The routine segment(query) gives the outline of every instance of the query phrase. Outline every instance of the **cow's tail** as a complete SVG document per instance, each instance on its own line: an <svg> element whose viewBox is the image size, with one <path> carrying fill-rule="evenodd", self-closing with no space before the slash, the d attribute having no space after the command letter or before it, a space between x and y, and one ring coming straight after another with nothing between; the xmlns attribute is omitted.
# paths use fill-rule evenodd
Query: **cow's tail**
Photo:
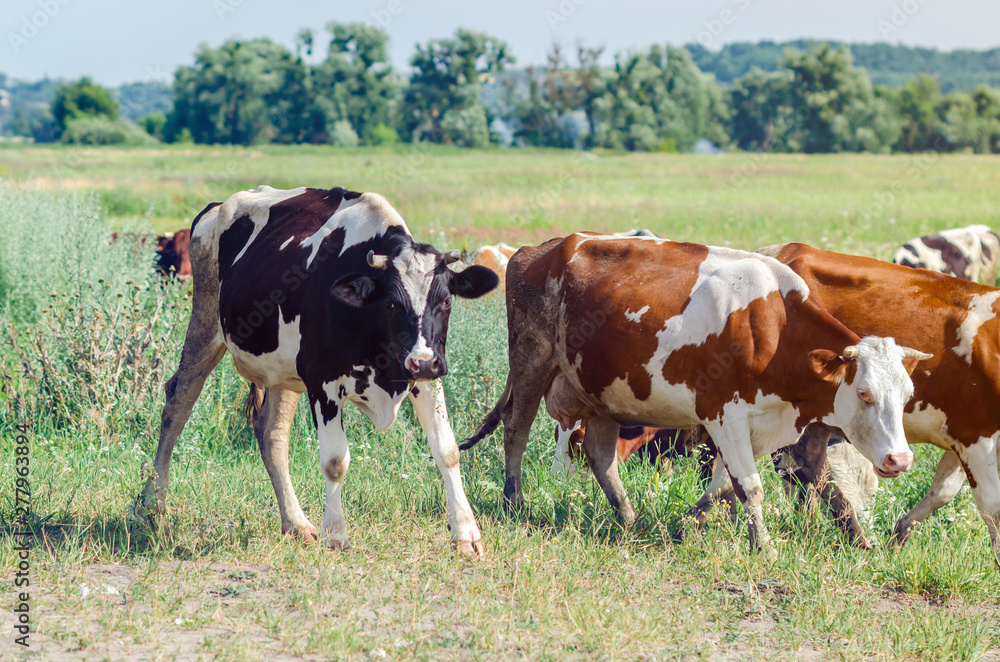
<svg viewBox="0 0 1000 662"><path fill-rule="evenodd" d="M256 420L263 405L264 395L264 388L258 385L253 382L249 382L249 392L246 399L245 406L245 412L247 425L252 428L255 424Z"/></svg>
<svg viewBox="0 0 1000 662"><path fill-rule="evenodd" d="M511 398L512 390L512 384L509 378L500 398L494 407L481 423L476 433L462 442L459 446L459 450L468 450L474 446L485 437L495 431L501 420L503 410L508 406Z"/></svg>

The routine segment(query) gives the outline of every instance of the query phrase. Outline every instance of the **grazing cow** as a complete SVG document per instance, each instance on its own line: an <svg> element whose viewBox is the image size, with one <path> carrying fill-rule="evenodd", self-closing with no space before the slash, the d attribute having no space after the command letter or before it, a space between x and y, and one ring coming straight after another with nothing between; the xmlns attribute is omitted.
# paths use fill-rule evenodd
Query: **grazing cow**
<svg viewBox="0 0 1000 662"><path fill-rule="evenodd" d="M382 196L337 188L278 190L263 185L207 207L192 224L191 260L194 271L193 309L178 370L168 381L154 474L143 489L142 506L163 513L172 451L207 377L228 350L239 373L253 383L260 410L254 426L264 464L276 493L283 531L309 540L321 536L329 547L348 548L340 490L351 459L341 416L348 401L356 404L381 431L392 425L403 399L409 397L445 483L451 537L457 549L470 556L482 556L481 535L463 490L453 430L448 420L440 378L446 374L445 346L452 296L479 297L496 287L497 276L482 266L455 272L447 266L458 259L458 251L442 254L429 245L415 243L402 218ZM296 497L288 472L289 430L301 392L307 392L319 443L321 466L327 485L322 534L307 520Z"/></svg>
<svg viewBox="0 0 1000 662"><path fill-rule="evenodd" d="M191 278L193 274L190 255L191 230L183 229L176 232L167 233L157 238L157 269L166 276L176 275L177 279L184 280Z"/></svg>
<svg viewBox="0 0 1000 662"><path fill-rule="evenodd" d="M499 291L503 291L506 269L509 259L518 249L502 242L495 245L482 246L469 254L468 258L469 264L484 266L497 273L500 283Z"/></svg>
<svg viewBox="0 0 1000 662"><path fill-rule="evenodd" d="M715 456L715 446L702 427L683 430L654 428L638 426L622 426L617 441L617 462L621 463L637 452L644 454L650 462L656 462L661 456L668 458L689 456L700 446L704 447L701 469L703 478L707 479L711 473L711 469ZM587 427L579 420L574 427L568 429L557 423L554 430L556 442L556 448L551 472L558 477L572 477L575 472L575 462L583 453L583 441Z"/></svg>
<svg viewBox="0 0 1000 662"><path fill-rule="evenodd" d="M893 262L902 266L925 269L992 286L996 283L998 261L1000 257L1000 239L987 225L973 225L968 227L945 230L937 234L912 239L894 253Z"/></svg>
<svg viewBox="0 0 1000 662"><path fill-rule="evenodd" d="M997 471L1000 452L1000 290L925 270L910 269L871 258L839 254L795 243L764 248L760 251L786 264L808 283L816 301L856 332L889 335L903 343L918 342L935 356L913 374L914 396L904 411L904 427L909 443L930 443L945 450L928 494L894 526L894 536L902 543L910 536L915 525L955 497L967 476L979 509L991 537L994 552L1000 564L1000 476Z"/></svg>
<svg viewBox="0 0 1000 662"><path fill-rule="evenodd" d="M907 374L925 354L897 346L891 338L859 337L811 300L809 288L794 272L772 259L743 251L643 238L626 239L579 233L518 251L508 264L507 289L510 370L503 396L463 448L472 446L503 422L506 457L505 497L515 506L521 506L521 460L542 396L550 416L567 428L581 418L587 425L584 446L596 479L627 526L636 518L618 476L615 444L622 423L681 429L703 424L720 453L711 484L696 506L700 521L716 497L734 488L747 510L752 545L770 541L762 517L763 488L753 459L795 442L806 425L816 422L842 430L884 476L896 476L909 469L913 457L902 434L902 409L913 388Z"/></svg>

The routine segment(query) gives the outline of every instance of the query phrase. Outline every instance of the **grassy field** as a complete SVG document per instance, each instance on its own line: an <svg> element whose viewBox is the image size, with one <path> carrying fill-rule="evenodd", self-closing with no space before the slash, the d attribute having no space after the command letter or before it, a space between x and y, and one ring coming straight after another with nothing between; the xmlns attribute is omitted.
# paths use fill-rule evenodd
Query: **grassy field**
<svg viewBox="0 0 1000 662"><path fill-rule="evenodd" d="M608 231L645 227L665 237L750 249L793 239L842 250L886 255L908 238L939 229L977 223L1000 226L1000 159L967 155L872 156L855 154L823 156L734 154L717 156L617 154L544 150L480 151L412 146L375 150L311 147L115 149L0 145L0 175L36 187L95 190L111 219L150 217L157 231L185 228L206 203L263 183L277 187L336 186L381 192L400 210L416 235L453 247L502 240L512 243L530 242L581 229Z"/></svg>
<svg viewBox="0 0 1000 662"><path fill-rule="evenodd" d="M0 338L0 497L0 573L12 580L18 563L12 538L15 424L30 424L34 549L31 553L32 648L24 651L12 643L14 583L0 583L3 626L0 659L415 659L648 660L683 659L1000 660L1000 582L986 532L967 487L901 550L886 545L885 531L925 492L940 451L918 447L915 470L881 486L872 505L872 552L851 549L823 512L804 512L784 492L766 460L760 463L767 491L767 523L776 540L777 558L750 553L743 518L716 514L704 530L681 537L684 512L700 493L694 458L658 469L634 461L623 466L623 481L640 515L636 530L622 532L596 482L581 476L564 482L551 476L553 422L542 414L534 427L524 469L529 514L513 516L502 507L503 455L498 433L461 458L466 490L484 534L488 556L478 563L458 558L449 551L442 482L409 405L391 431L379 433L352 407L345 418L353 460L343 491L352 551L340 554L282 539L273 492L239 408L246 388L227 358L210 379L173 455L168 531L158 536L128 520L128 508L141 486L139 467L155 451L162 381L176 367L190 300L185 286L160 284L148 271L149 249L130 251L105 241L110 227L182 228L205 203L257 184L343 186L383 192L403 214L417 237L445 247L537 240L565 230L645 227L668 236L746 248L794 239L883 257L910 235L977 221L1000 227L1000 160L977 157L710 157L598 154L595 160L564 152L342 151L321 148L94 150L0 147L0 173L14 181L0 186L0 303L0 321L14 326ZM497 398L506 374L506 324L501 300L456 303L449 340L448 404L458 437L469 434ZM302 402L293 428L292 477L312 522L322 520L324 489L312 423Z"/></svg>

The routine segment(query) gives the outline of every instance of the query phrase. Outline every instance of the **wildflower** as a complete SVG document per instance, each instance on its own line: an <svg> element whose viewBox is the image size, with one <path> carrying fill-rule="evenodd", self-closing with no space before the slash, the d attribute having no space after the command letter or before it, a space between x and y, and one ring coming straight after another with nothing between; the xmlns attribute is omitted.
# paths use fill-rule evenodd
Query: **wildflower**
<svg viewBox="0 0 1000 662"><path fill-rule="evenodd" d="M91 590L86 584L80 584L79 591L82 598L86 598L89 594Z"/></svg>

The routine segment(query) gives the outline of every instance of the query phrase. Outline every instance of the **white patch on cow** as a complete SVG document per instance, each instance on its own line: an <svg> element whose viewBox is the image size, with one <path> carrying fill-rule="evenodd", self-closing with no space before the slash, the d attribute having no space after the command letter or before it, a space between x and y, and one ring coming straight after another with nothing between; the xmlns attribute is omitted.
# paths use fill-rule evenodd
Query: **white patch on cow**
<svg viewBox="0 0 1000 662"><path fill-rule="evenodd" d="M278 346L275 351L258 356L241 349L228 337L224 336L225 343L232 355L237 371L247 379L265 387L276 386L302 393L306 389L295 369L296 359L299 353L301 337L299 330L300 317L296 317L290 323L285 323L279 307L278 312Z"/></svg>
<svg viewBox="0 0 1000 662"><path fill-rule="evenodd" d="M651 308L648 304L633 313L627 309L624 313L625 317L630 321L637 323L639 323L642 316Z"/></svg>
<svg viewBox="0 0 1000 662"><path fill-rule="evenodd" d="M943 448L956 441L947 434L947 416L944 411L924 402L915 402L913 412L904 414L903 421L905 435L910 444L919 443L930 443Z"/></svg>
<svg viewBox="0 0 1000 662"><path fill-rule="evenodd" d="M369 379L366 386L361 393L357 392L357 379L349 375L345 375L333 381L324 383L322 387L325 394L333 402L342 403L339 393L342 385L347 393L346 401L350 401L368 416L374 426L381 431L387 430L396 419L400 405L407 394L406 390L394 397ZM372 368L364 366L354 366L353 371L364 372L370 377L374 375Z"/></svg>
<svg viewBox="0 0 1000 662"><path fill-rule="evenodd" d="M406 248L392 261L399 273L401 284L409 299L412 307L418 319L422 320L423 314L426 308L431 286L433 282L433 271L437 264L437 256L433 254L422 253L414 251L410 248ZM429 347L421 329L414 347L408 355L405 361L421 361L428 360L433 357L433 352Z"/></svg>
<svg viewBox="0 0 1000 662"><path fill-rule="evenodd" d="M569 452L569 444L572 433L580 428L582 422L578 420L572 428L567 430L557 423L556 428L556 432L557 444L551 471L554 476L561 478L571 478L575 473L576 468Z"/></svg>
<svg viewBox="0 0 1000 662"><path fill-rule="evenodd" d="M292 236L291 236L285 241L280 245L278 250L281 251L285 248L295 239L294 235Z"/></svg>
<svg viewBox="0 0 1000 662"><path fill-rule="evenodd" d="M345 229L345 236L340 256L350 247L384 234L389 227L398 226L409 232L401 216L381 195L374 193L363 193L360 197L349 200L343 199L334 214L312 235L306 238L298 245L302 248L310 248L310 254L306 261L307 268L316 256L323 241L338 228Z"/></svg>
<svg viewBox="0 0 1000 662"><path fill-rule="evenodd" d="M993 308L1000 294L1000 290L995 290L988 293L973 295L969 305L968 312L957 332L958 346L952 348L955 353L964 358L968 364L972 365L973 342L983 324L993 319L996 315Z"/></svg>
<svg viewBox="0 0 1000 662"><path fill-rule="evenodd" d="M220 212L222 218L234 220L246 215L254 223L254 228L250 236L239 253L234 258L233 263L237 262L243 255L259 234L269 219L271 207L279 203L304 193L307 188L303 187L286 190L277 189L267 186L259 186L256 190L239 192L230 197L221 207L227 207Z"/></svg>
<svg viewBox="0 0 1000 662"><path fill-rule="evenodd" d="M657 333L658 348L647 368L654 379L671 353L685 346L700 346L708 337L721 334L733 313L746 308L754 301L765 298L778 291L784 299L792 291L798 291L804 300L810 295L806 282L788 267L769 257L737 250L717 247L708 247L708 254L699 267L697 280L689 294L690 299L683 312L666 320L663 329Z"/></svg>

